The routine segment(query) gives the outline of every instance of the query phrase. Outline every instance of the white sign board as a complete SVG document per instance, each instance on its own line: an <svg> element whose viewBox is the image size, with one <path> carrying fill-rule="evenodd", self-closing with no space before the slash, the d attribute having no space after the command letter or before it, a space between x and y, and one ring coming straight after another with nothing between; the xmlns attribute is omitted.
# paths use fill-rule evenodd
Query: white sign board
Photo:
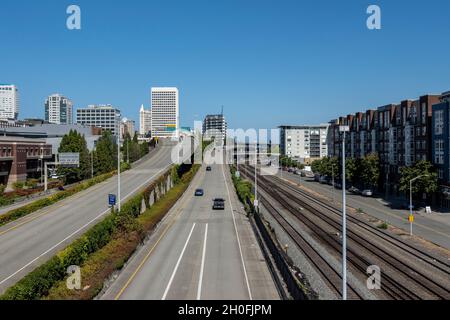
<svg viewBox="0 0 450 320"><path fill-rule="evenodd" d="M60 153L58 156L58 164L65 167L78 167L79 165L79 153Z"/></svg>
<svg viewBox="0 0 450 320"><path fill-rule="evenodd" d="M431 207L430 206L426 206L426 212L427 214L431 214L432 212Z"/></svg>

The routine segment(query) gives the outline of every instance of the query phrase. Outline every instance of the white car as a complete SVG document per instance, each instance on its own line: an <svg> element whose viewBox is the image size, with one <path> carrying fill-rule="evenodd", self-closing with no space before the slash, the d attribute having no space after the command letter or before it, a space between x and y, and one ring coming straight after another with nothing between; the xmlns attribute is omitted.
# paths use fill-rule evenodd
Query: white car
<svg viewBox="0 0 450 320"><path fill-rule="evenodd" d="M364 196L369 197L373 196L373 191L369 189L365 189L367 190L363 190L361 194Z"/></svg>

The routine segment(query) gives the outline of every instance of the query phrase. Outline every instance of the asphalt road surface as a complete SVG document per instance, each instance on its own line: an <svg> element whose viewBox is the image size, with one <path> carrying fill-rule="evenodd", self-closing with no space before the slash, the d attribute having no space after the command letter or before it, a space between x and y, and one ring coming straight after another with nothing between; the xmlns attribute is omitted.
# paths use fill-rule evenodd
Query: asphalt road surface
<svg viewBox="0 0 450 320"><path fill-rule="evenodd" d="M247 218L234 192L227 166L221 165L212 165L212 171L207 173L205 164L183 196L172 209L147 244L139 250L108 290L103 294L102 299L146 300L175 299L179 300L268 299L280 299L262 254ZM212 210L213 198L225 198L225 210ZM194 197L195 188L204 188L205 194L201 197Z"/></svg>
<svg viewBox="0 0 450 320"><path fill-rule="evenodd" d="M29 272L47 260L56 253L64 248L102 218L110 212L107 201L109 193L117 194L117 176L105 181L75 195L4 226L0 228L0 294ZM171 144L160 145L153 154L132 169L123 173L121 177L121 200L125 200L163 172L171 163Z"/></svg>

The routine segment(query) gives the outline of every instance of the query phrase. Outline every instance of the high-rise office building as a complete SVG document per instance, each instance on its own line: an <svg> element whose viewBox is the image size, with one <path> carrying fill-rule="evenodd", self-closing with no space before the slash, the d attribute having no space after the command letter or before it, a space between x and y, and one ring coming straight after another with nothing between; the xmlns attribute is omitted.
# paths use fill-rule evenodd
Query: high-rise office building
<svg viewBox="0 0 450 320"><path fill-rule="evenodd" d="M46 99L45 106L45 120L53 124L73 124L73 105L71 100L59 94L52 94Z"/></svg>
<svg viewBox="0 0 450 320"><path fill-rule="evenodd" d="M135 123L133 120L125 118L123 118L120 124L120 130L121 138L124 139L127 133L132 138L134 137L135 133L135 128L134 130L135 124Z"/></svg>
<svg viewBox="0 0 450 320"><path fill-rule="evenodd" d="M225 117L221 114L217 115L207 115L203 122L203 139L208 140L212 139L213 137L216 139L220 139L225 142L227 131L227 123Z"/></svg>
<svg viewBox="0 0 450 320"><path fill-rule="evenodd" d="M19 96L18 89L15 85L7 84L0 84L0 119L18 119L19 109Z"/></svg>
<svg viewBox="0 0 450 320"><path fill-rule="evenodd" d="M151 110L145 110L144 105L141 105L140 114L140 121L139 134L144 136L151 132Z"/></svg>
<svg viewBox="0 0 450 320"><path fill-rule="evenodd" d="M151 88L151 127L152 137L165 138L175 138L179 136L179 94L177 88L163 87Z"/></svg>
<svg viewBox="0 0 450 320"><path fill-rule="evenodd" d="M110 105L90 105L86 108L82 108L77 110L77 124L99 127L105 130L110 130L113 135L119 134L120 124L120 110Z"/></svg>

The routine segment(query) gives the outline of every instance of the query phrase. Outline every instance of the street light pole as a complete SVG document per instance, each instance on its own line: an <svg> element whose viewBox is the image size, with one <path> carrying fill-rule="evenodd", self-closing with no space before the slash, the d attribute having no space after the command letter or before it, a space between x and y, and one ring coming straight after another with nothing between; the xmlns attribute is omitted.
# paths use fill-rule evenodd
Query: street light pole
<svg viewBox="0 0 450 320"><path fill-rule="evenodd" d="M117 133L117 159L118 165L117 163L118 177L118 197L117 201L118 205L118 211L122 210L121 209L121 198L120 179L120 165L121 167L120 158L120 133Z"/></svg>
<svg viewBox="0 0 450 320"><path fill-rule="evenodd" d="M258 205L257 196L258 187L257 182L257 155L258 157L257 148L257 144L255 144L255 202L256 206L255 207L259 206ZM256 209L258 208L254 208Z"/></svg>
<svg viewBox="0 0 450 320"><path fill-rule="evenodd" d="M416 177L410 180L410 216L409 220L410 224L410 236L414 235L413 234L413 210L412 193L412 186L413 182L423 177L429 176L428 174L424 174Z"/></svg>
<svg viewBox="0 0 450 320"><path fill-rule="evenodd" d="M347 267L346 262L347 258L346 253L347 249L346 236L346 170L345 166L346 162L345 151L345 146L346 134L349 130L349 126L340 126L339 130L343 133L342 150L342 164L343 168L342 173L343 206L342 213L342 296L343 300L347 300Z"/></svg>

